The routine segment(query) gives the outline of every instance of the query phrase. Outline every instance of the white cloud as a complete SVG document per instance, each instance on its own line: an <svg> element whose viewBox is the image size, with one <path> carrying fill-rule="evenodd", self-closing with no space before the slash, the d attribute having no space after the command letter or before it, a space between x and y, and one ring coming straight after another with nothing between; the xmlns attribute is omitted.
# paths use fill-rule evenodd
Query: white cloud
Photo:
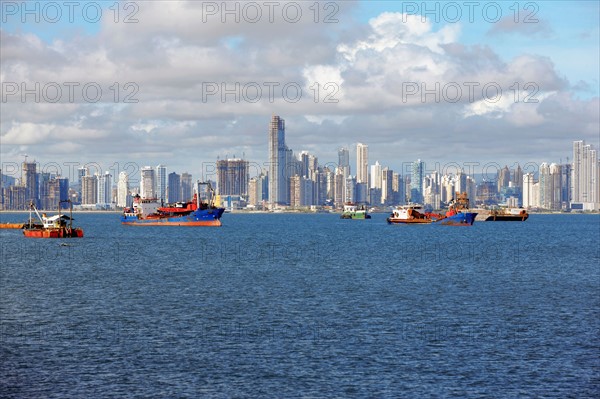
<svg viewBox="0 0 600 399"><path fill-rule="evenodd" d="M385 12L363 24L351 18L352 1L339 3L339 24L314 23L306 2L304 18L294 25L280 19L272 23L221 23L220 15L203 24L201 2L142 2L136 24L118 24L104 19L98 35L76 35L47 43L32 33L0 31L3 57L0 72L2 82L98 82L105 96L96 104L85 103L80 91L72 103L63 98L56 104L26 101L17 96L2 104L0 131L2 135L2 155L15 154L16 147L25 145L41 154L47 141L69 143L86 149L76 153L64 151L63 157L90 156L97 158L129 157L134 145L138 158L164 156L170 159L147 159L152 163L185 164L199 159L214 160L217 155L243 148L247 155L266 158L266 130L270 115L275 112L287 119L288 141L295 140L299 147L321 149L320 158L336 159L335 148L340 144L369 140L380 154L377 159L425 156L449 133L458 132L465 142L480 140L503 142L538 134L538 130L592 134L598 131L598 113L591 108L598 100L577 100L568 94L569 85L550 58L525 53L504 61L489 45L461 45L462 30L470 27L452 23L438 28L416 16ZM233 86L255 83L264 88L261 99L255 103L219 94L203 98L203 83ZM407 86L415 83L420 91L455 83L463 87L462 97L454 104L442 95L407 95ZM480 88L491 81L502 88L503 97L496 104L485 100ZM297 102L285 101L280 88L288 82L302 86L302 96ZM537 104L522 104L523 90L526 83L538 85ZM133 91L123 89L126 82L135 82L137 103L123 103L124 98ZM465 81L479 84L471 100L465 87ZM279 83L273 98L269 98L265 82ZM115 102L111 88L118 81L120 98ZM325 89L324 84L334 82L339 90ZM337 102L323 102L329 93ZM319 86L319 97L315 103L315 88ZM520 102L512 98L517 92Z"/></svg>

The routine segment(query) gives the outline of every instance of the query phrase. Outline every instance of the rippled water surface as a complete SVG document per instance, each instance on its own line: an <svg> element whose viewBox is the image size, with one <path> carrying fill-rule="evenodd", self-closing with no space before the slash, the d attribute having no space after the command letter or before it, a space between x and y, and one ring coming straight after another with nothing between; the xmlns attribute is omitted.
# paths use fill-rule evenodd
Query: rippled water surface
<svg viewBox="0 0 600 399"><path fill-rule="evenodd" d="M116 214L76 214L76 223L85 229L84 239L59 240L25 239L19 230L1 230L0 303L0 396L29 398L174 397L599 397L600 393L600 217L596 215L533 215L526 223L477 223L471 227L435 226L388 226L382 213L366 221L340 220L337 214L225 214L221 228L121 227ZM24 215L0 214L0 222L26 219Z"/></svg>

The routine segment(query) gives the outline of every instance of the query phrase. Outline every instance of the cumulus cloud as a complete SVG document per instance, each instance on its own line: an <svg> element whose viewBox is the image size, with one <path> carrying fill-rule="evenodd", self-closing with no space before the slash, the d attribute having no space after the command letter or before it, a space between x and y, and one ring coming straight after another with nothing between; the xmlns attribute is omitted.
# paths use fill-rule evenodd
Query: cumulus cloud
<svg viewBox="0 0 600 399"><path fill-rule="evenodd" d="M302 17L293 24L276 14L272 23L264 16L256 23L243 20L223 23L220 14L208 14L203 2L177 2L142 2L134 24L113 23L108 13L97 33L44 41L32 31L0 31L2 54L0 77L4 91L8 83L40 84L41 90L50 82L58 82L64 94L54 104L44 100L48 93L40 93L40 101L16 92L3 101L0 128L3 156L13 157L21 151L70 160L88 157L105 162L135 160L151 164L162 163L179 170L190 169L220 156L245 153L247 158L261 162L267 158L267 125L272 112L285 117L288 143L294 148L313 150L323 162L336 159L336 147L366 141L377 159L391 163L416 158L449 158L445 144L449 134L461 143L452 158L512 156L510 140L566 133L579 137L598 131L598 99L584 100L574 98L569 92L571 84L562 76L550 58L527 53L505 60L488 44L462 45L461 32L469 28L456 23L436 27L416 16L385 12L365 23L353 19L354 2L338 2L337 23L323 23L324 9L317 24L310 3L302 3ZM489 101L483 88L491 83L503 93L497 101ZM541 152L537 142L520 146L523 151ZM531 94L534 86L536 103L524 103L524 97ZM95 102L89 100L97 86L103 93ZM65 82L77 82L71 99ZM50 154L46 150L48 143L66 143L52 148Z"/></svg>

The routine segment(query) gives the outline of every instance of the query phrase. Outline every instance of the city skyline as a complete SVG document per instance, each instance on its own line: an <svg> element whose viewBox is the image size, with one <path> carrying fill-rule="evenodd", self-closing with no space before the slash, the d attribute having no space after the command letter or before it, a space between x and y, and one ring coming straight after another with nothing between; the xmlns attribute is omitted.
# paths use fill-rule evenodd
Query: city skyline
<svg viewBox="0 0 600 399"><path fill-rule="evenodd" d="M321 2L318 16L311 2L297 4L303 9L298 22L279 12L274 20L247 21L244 15L204 15L202 3L184 2L139 2L134 23L122 23L109 3L102 3L102 18L97 21L60 19L49 23L43 14L35 24L35 15L3 14L6 20L0 29L3 52L0 77L2 85L1 162L20 164L27 153L44 164L57 159L81 164L91 161L106 165L117 160L154 165L163 163L175 170L201 170L202 163L227 154L246 154L247 159L268 160L268 151L264 145L264 117L270 114L284 115L288 126L287 146L335 161L334 152L341 146L352 149L359 142L369 143L369 151L395 171L402 167L396 160L434 159L440 162L496 162L502 165L564 159L564 143L582 139L598 148L600 124L598 89L599 31L597 2L537 2L533 12L523 3L488 3L499 7L500 18L482 13L482 6L471 14L463 3L434 2L425 11L419 2ZM182 24L165 24L163 18L167 13ZM449 7L459 7L461 18L452 18Z"/></svg>
<svg viewBox="0 0 600 399"><path fill-rule="evenodd" d="M268 201L269 208L285 207L330 206L338 209L346 202L364 203L374 206L400 205L408 202L423 203L436 209L451 200L456 192L466 192L473 204L491 205L503 202L508 206L557 210L597 210L600 205L600 161L596 148L582 140L572 142L572 163L559 164L543 162L533 173L519 166L498 168L493 176L477 181L475 171L458 166L453 172L426 169L426 162L418 159L409 163L410 167L398 172L376 161L372 166L368 162L368 145L359 142L356 147L356 173L352 176L349 161L349 150L343 146L338 149L338 164L327 163L319 164L318 158L306 151L296 153L285 144L285 120L273 114L268 127L268 147L272 149L268 168L257 168L258 174L250 179L250 161L237 158L218 160L210 176L201 180L211 180L216 183L216 193L227 201L229 207L265 207ZM138 193L144 198L157 198L161 203L191 200L192 175L185 172L180 175L174 172L167 174L167 166L160 164L155 167L146 166L139 169L140 178L139 187L130 184L128 173L120 172L114 185L110 171L91 173L88 167L77 168L78 182L74 185L79 191L69 190L69 180L58 173L38 172L36 162L21 164L21 177L7 184L3 175L2 208L23 209L30 200L41 206L54 206L67 195L75 202L83 205L110 208L130 202L132 196ZM366 170L368 174L362 178L357 177ZM275 171L275 179L270 179L271 171ZM275 190L276 196L271 195L271 190Z"/></svg>

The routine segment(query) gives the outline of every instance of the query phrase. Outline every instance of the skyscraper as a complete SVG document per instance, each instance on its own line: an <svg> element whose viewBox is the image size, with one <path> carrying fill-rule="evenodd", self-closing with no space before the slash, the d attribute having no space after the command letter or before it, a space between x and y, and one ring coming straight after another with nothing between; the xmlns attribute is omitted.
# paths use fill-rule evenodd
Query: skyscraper
<svg viewBox="0 0 600 399"><path fill-rule="evenodd" d="M381 189L382 179L381 177L382 173L382 167L379 163L378 161L373 165L371 165L370 187L370 188L374 189L376 188Z"/></svg>
<svg viewBox="0 0 600 399"><path fill-rule="evenodd" d="M533 173L527 173L523 175L523 207L527 208L536 207L537 205L534 191L534 187L535 183Z"/></svg>
<svg viewBox="0 0 600 399"><path fill-rule="evenodd" d="M186 172L184 172L181 176L181 192L180 201L186 202L187 201L191 201L193 197L192 176L192 175Z"/></svg>
<svg viewBox="0 0 600 399"><path fill-rule="evenodd" d="M27 205L31 201L37 206L39 207L39 177L37 171L37 165L35 162L31 163L23 162L22 165L22 178L21 183L25 188L25 194Z"/></svg>
<svg viewBox="0 0 600 399"><path fill-rule="evenodd" d="M345 147L341 147L338 151L338 168L340 168L344 178L348 177L350 174L349 154L349 150Z"/></svg>
<svg viewBox="0 0 600 399"><path fill-rule="evenodd" d="M278 205L287 205L289 202L289 175L287 163L292 161L290 156L290 152L285 143L285 121L278 116L273 115L270 122L268 138L269 146L269 171L268 175L269 181L269 202L272 207Z"/></svg>
<svg viewBox="0 0 600 399"><path fill-rule="evenodd" d="M81 178L81 203L85 205L95 205L98 201L98 180L96 175L92 176L86 175Z"/></svg>
<svg viewBox="0 0 600 399"><path fill-rule="evenodd" d="M368 183L368 145L360 143L358 143L356 153L357 157L357 161L356 182L359 183Z"/></svg>
<svg viewBox="0 0 600 399"><path fill-rule="evenodd" d="M112 203L112 177L109 171L106 171L104 175L99 175L97 180L98 182L98 196L97 203L105 205Z"/></svg>
<svg viewBox="0 0 600 399"><path fill-rule="evenodd" d="M600 169L597 150L591 145L586 145L584 141L574 141L573 146L573 166L572 171L573 175L572 182L572 202L579 203L585 203L584 208L590 208L597 209L600 201L600 186L599 182L600 176Z"/></svg>
<svg viewBox="0 0 600 399"><path fill-rule="evenodd" d="M167 200L169 203L173 203L181 201L181 176L174 172L168 174L167 195Z"/></svg>
<svg viewBox="0 0 600 399"><path fill-rule="evenodd" d="M129 182L128 175L126 171L119 172L119 178L117 186L117 206L124 207L128 206L129 186Z"/></svg>
<svg viewBox="0 0 600 399"><path fill-rule="evenodd" d="M419 159L412 163L411 189L411 202L416 203L423 203L423 181L425 165L424 162Z"/></svg>
<svg viewBox="0 0 600 399"><path fill-rule="evenodd" d="M230 159L226 160L217 160L217 183L218 193L221 195L225 195L246 196L248 193L249 171L249 166L248 161L240 159Z"/></svg>
<svg viewBox="0 0 600 399"><path fill-rule="evenodd" d="M151 199L156 198L156 180L155 171L151 166L146 166L140 169L141 176L140 185L140 196L145 199Z"/></svg>
<svg viewBox="0 0 600 399"><path fill-rule="evenodd" d="M164 202L167 198L167 168L163 165L159 164L156 168L156 195L159 202Z"/></svg>

